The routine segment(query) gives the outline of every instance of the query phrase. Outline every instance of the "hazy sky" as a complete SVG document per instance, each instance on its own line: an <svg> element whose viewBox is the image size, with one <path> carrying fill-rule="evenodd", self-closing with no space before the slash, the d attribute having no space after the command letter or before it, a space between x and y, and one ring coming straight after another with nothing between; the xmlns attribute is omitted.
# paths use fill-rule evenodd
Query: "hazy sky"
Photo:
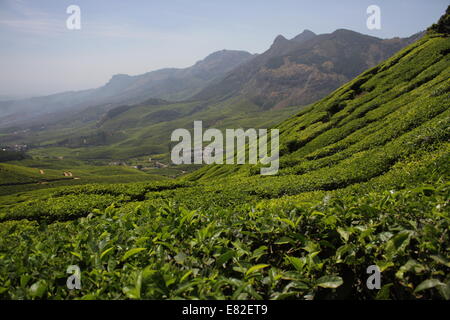
<svg viewBox="0 0 450 320"><path fill-rule="evenodd" d="M122 73L134 75L165 67L187 67L215 51L225 49L237 49L257 53L265 51L279 33L290 39L307 28L318 33L329 33L341 27L383 38L408 36L425 29L439 18L450 4L450 0L316 0L312 1L290 0L97 0L0 0L0 95L36 95L98 87L107 82L113 74ZM366 26L366 8L373 3L381 8L381 30L368 30ZM69 15L66 10L69 5L78 5L81 9L81 30L68 30L65 23Z"/></svg>

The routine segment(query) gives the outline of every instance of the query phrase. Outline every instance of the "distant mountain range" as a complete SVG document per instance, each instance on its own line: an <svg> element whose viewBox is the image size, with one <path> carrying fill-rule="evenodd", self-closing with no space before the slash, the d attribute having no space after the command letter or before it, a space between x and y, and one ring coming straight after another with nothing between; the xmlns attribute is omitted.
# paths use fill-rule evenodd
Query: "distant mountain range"
<svg viewBox="0 0 450 320"><path fill-rule="evenodd" d="M96 94L100 97L112 99L123 102L137 101L141 102L150 98L156 98L173 101L185 100L190 98L212 81L220 78L241 64L249 60L254 56L249 53L244 51L223 50L211 54L191 67L183 69L168 68L155 71L136 76L131 76L123 74L116 75L104 86L97 90Z"/></svg>
<svg viewBox="0 0 450 320"><path fill-rule="evenodd" d="M419 33L407 38L380 39L340 28L333 33L318 35L308 30L289 40L281 36L276 37L271 47L263 53L256 56L244 51L223 50L212 54L187 69L163 69L136 76L116 75L106 84L100 88L21 100L0 102L0 145L17 143L45 147L68 148L68 154L78 154L85 159L122 159L150 154L165 154L168 150L168 138L174 129L191 126L194 120L202 120L205 126L221 128L238 127L267 127L284 120L302 107L319 100L359 74L385 60L423 35Z"/></svg>
<svg viewBox="0 0 450 320"><path fill-rule="evenodd" d="M222 77L237 66L251 59L253 55L244 51L223 50L211 54L194 65L184 69L168 68L150 72L136 76L121 74L113 76L109 82L100 88L73 92L66 92L52 95L13 101L0 101L0 127L46 124L65 118L90 107L97 106L104 111L123 104L135 104L151 98L157 98L177 101L190 98L211 82Z"/></svg>
<svg viewBox="0 0 450 320"><path fill-rule="evenodd" d="M318 35L308 30L289 40L280 35L274 41L271 47L264 54L254 55L244 51L223 50L213 53L189 68L182 69L168 68L150 72L136 76L121 74L113 76L109 82L100 88L74 92L68 92L46 96L12 101L0 101L0 127L24 127L35 125L47 124L72 117L81 111L97 106L99 112L89 113L97 117L101 114L113 108L124 104L131 105L153 98L174 101L190 100L217 101L240 95L264 109L279 108L291 105L305 105L316 101L356 76L364 70L377 64L420 37L422 33L406 38L397 38L385 40L342 29L329 34Z"/></svg>
<svg viewBox="0 0 450 320"><path fill-rule="evenodd" d="M407 38L397 38L384 40L344 29L339 29L332 33L319 35L307 30L290 40L278 35L269 50L236 68L220 81L207 87L194 97L199 100L214 99L239 95L243 95L264 109L273 108L280 108L291 105L306 105L318 100L367 69L374 66L421 37L424 33L419 33Z"/></svg>

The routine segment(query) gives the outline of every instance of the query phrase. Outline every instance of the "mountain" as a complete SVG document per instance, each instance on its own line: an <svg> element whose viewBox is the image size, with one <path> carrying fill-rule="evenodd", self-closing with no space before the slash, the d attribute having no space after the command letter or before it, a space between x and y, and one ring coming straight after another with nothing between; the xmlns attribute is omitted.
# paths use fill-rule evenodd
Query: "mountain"
<svg viewBox="0 0 450 320"><path fill-rule="evenodd" d="M395 171L400 171L395 177L398 182L408 178L400 176L419 172L420 166L439 160L440 166L427 168L439 172L448 170L450 111L450 42L447 33L434 30L446 30L438 25L430 29L427 35L380 64L367 70L329 95L275 126L280 130L280 175L292 177L292 184L287 184L277 191L281 194L292 194L320 189L326 190L346 187L370 181L376 183L389 185L392 181L386 179ZM237 170L235 166L214 166L204 167L191 175L192 180L228 177L236 175L242 178L259 175L259 167L242 166ZM336 31L344 34L352 36L348 31Z"/></svg>
<svg viewBox="0 0 450 320"><path fill-rule="evenodd" d="M203 120L205 125L221 128L241 126L259 128L271 126L293 114L301 105L317 100L334 90L343 82L353 78L360 72L400 47L420 36L416 35L407 39L384 40L345 30L338 30L330 34L318 35L306 30L297 36L289 40L280 35L265 53L252 56L248 53L236 51L218 51L188 69L163 69L138 76L116 75L102 88L80 93L69 93L51 96L66 112L60 113L45 112L46 123L42 124L42 115L31 130L15 130L12 134L2 135L2 144L25 144L49 148L57 147L53 156L77 157L83 159L123 159L152 154L168 154L170 145L165 142L175 128L190 128L194 120ZM73 94L79 97L85 94L89 102L76 107L68 105ZM187 101L171 102L167 100L186 98L190 94L195 95Z"/></svg>
<svg viewBox="0 0 450 320"><path fill-rule="evenodd" d="M191 67L183 69L163 69L136 76L132 76L121 74L113 76L109 82L100 88L74 92L68 92L46 96L12 101L0 101L0 127L7 127L36 124L40 125L66 119L91 106L100 106L102 112L122 104L135 104L151 98L157 98L175 101L187 99L198 92L210 82L221 77L242 63L247 61L254 56L244 51L223 50L211 54Z"/></svg>
<svg viewBox="0 0 450 320"><path fill-rule="evenodd" d="M1 297L7 299L135 299L306 300L450 300L449 248L450 236L449 204L450 186L450 48L448 16L425 36L388 59L364 72L319 101L274 126L280 130L281 152L280 170L276 176L260 176L260 166L240 165L207 165L195 173L171 181L110 184L101 176L102 183L82 182L89 172L73 182L81 185L37 190L41 181L39 166L66 166L65 161L33 161L34 170L25 170L19 166L0 166L0 175L13 182L32 182L22 189L17 186L0 186L6 197L0 197L0 247L2 251L0 276L3 280ZM79 293L66 289L62 271L75 262L83 267L83 285ZM380 290L371 290L371 285L382 272ZM146 106L141 107L130 120L139 120ZM105 173L116 170L111 166L100 171Z"/></svg>
<svg viewBox="0 0 450 320"><path fill-rule="evenodd" d="M104 113L116 107L141 103L147 99L154 98L170 101L194 100L203 101L219 101L232 97L240 96L263 109L280 108L288 106L309 104L329 93L364 70L385 59L419 37L420 34L404 39L397 38L386 40L379 39L347 30L338 30L330 34L317 35L311 31L307 30L289 40L281 35L277 36L270 48L261 55L253 55L244 51L223 50L213 53L189 68L182 69L168 68L133 76L122 74L115 75L102 87L94 89L12 101L0 101L0 127L39 127L67 120L80 118L80 112L85 112L81 117L83 122L97 120Z"/></svg>
<svg viewBox="0 0 450 320"><path fill-rule="evenodd" d="M150 98L157 98L174 101L186 100L199 91L208 83L224 75L242 63L249 60L253 57L250 53L243 51L223 50L211 54L191 67L183 69L176 69L172 68L159 70L136 76L130 76L121 74L113 76L111 80L103 87L96 92L100 97L104 96L118 100L131 102L136 101L140 102Z"/></svg>
<svg viewBox="0 0 450 320"><path fill-rule="evenodd" d="M275 40L269 50L249 61L241 65L226 75L222 81L211 84L194 97L201 100L216 99L216 100L238 95L244 96L264 109L281 108L291 105L306 105L318 100L367 69L386 59L404 47L418 39L423 33L414 35L408 38L381 39L344 29L340 29L330 34L316 35L308 30L289 40L280 35Z"/></svg>
<svg viewBox="0 0 450 320"><path fill-rule="evenodd" d="M200 119L208 126L223 128L227 126L247 126L255 127L270 126L290 115L301 106L318 100L361 72L420 36L419 34L406 39L397 38L384 40L342 29L329 34L317 35L308 29L289 40L279 34L267 51L259 55L252 55L246 52L225 50L214 53L187 69L163 69L136 76L116 75L103 87L79 92L72 92L11 102L0 102L0 113L10 113L0 118L0 127L18 126L0 139L6 145L22 144L51 147L77 148L76 153L69 151L68 155L78 154L84 159L126 158L147 154L168 153L169 144L160 144L175 128L190 127L193 121ZM185 101L175 102L178 98ZM59 148L57 156L61 156Z"/></svg>

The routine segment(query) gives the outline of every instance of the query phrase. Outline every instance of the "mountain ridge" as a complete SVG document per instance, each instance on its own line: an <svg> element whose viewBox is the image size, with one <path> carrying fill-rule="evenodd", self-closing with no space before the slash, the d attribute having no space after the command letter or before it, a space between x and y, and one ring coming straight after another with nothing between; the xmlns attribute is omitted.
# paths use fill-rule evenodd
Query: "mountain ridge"
<svg viewBox="0 0 450 320"><path fill-rule="evenodd" d="M150 98L157 98L178 101L189 97L198 91L211 81L254 56L246 51L230 50L222 50L211 54L187 68L169 68L161 69L134 76L123 74L114 74L106 84L98 88L79 91L69 91L46 96L10 101L0 101L0 127L8 127L24 125L31 123L40 124L59 120L94 105L100 105L111 104L112 107L124 104L135 104Z"/></svg>
<svg viewBox="0 0 450 320"><path fill-rule="evenodd" d="M404 38L381 39L345 29L339 29L331 33L318 35L308 30L290 40L282 36L278 36L268 50L250 61L241 65L226 75L222 81L207 87L194 97L199 100L218 99L238 95L242 95L263 108L281 108L290 105L306 105L320 99L364 70L371 67L384 60L405 46L413 42L422 36L423 32ZM338 61L341 65L336 71L335 66ZM343 73L347 69L352 72Z"/></svg>
<svg viewBox="0 0 450 320"><path fill-rule="evenodd" d="M338 30L331 34L317 35L312 32L304 31L293 39L279 38L264 54L252 55L250 60L239 65L223 77L210 79L207 92L210 97L201 97L197 95L184 101L174 102L168 99L152 98L130 101L117 100L113 103L90 104L66 114L57 121L49 118L49 125L38 123L28 131L20 130L1 136L2 144L26 144L55 149L56 157L65 152L63 148L68 148L67 156L74 156L73 150L83 158L122 159L149 154L166 154L169 146L160 144L176 128L189 127L194 120L202 119L206 126L215 126L220 128L241 126L260 128L270 126L290 115L296 110L303 108L304 104L318 100L332 91L342 83L352 78L389 53L380 49L377 57L377 50L372 53L373 59L364 58L365 51L385 45L392 50L402 47L408 40L398 38L383 40L347 30ZM175 70L183 77L199 77L193 73L202 71L211 67L210 61L220 61L223 56L229 54L229 50L221 50L194 64L190 69L163 69L148 73L153 77L164 78ZM117 94L116 85L133 97L148 74L132 76L118 74L112 77L102 90ZM347 42L357 42L350 49L350 54L346 57ZM364 56L360 63L352 65L355 54L357 58ZM302 98L303 104L294 104ZM220 90L215 92L214 86L218 86ZM63 94L60 100L65 101ZM355 50L359 46L363 50Z"/></svg>

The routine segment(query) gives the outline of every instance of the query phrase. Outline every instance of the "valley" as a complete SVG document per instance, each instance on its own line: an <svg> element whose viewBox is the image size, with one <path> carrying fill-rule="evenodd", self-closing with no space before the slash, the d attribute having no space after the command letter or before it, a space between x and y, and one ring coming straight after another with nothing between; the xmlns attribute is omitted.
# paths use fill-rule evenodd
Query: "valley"
<svg viewBox="0 0 450 320"><path fill-rule="evenodd" d="M307 30L291 40L278 36L269 50L259 55L240 53L245 58L210 81L189 89L190 97L182 95L183 90L163 96L147 96L141 101L109 102L53 117L59 121L35 124L34 120L3 127L0 138L3 160L0 165L0 298L5 299L155 299L250 300L273 299L327 300L331 299L370 300L450 300L450 167L450 6L444 15L426 31L410 38L384 40L341 29L329 34L317 35ZM205 128L260 128L279 129L279 174L271 176L260 175L262 164L173 165L170 161L170 134L177 128L192 129L195 120L202 120ZM80 290L70 290L65 286L69 264L79 266L82 276ZM380 270L382 282L379 291L366 287L367 268L374 265ZM125 88L135 93L142 89L126 76L117 76L106 87L126 83ZM27 145L26 152L7 150L13 145Z"/></svg>
<svg viewBox="0 0 450 320"><path fill-rule="evenodd" d="M32 146L31 154L35 154L84 160L104 160L117 161L144 156L163 155L168 161L169 144L165 143L173 130L192 126L193 121L201 119L206 126L221 129L229 127L258 128L270 127L288 118L306 106L328 94L366 69L372 67L423 35L419 33L408 38L399 38L384 40L341 29L329 34L317 35L307 29L289 41L282 36L277 37L270 48L262 54L254 55L241 51L225 50L214 53L187 69L163 69L132 77L125 75L115 75L104 87L81 92L63 93L59 95L0 103L0 147L21 144ZM31 115L27 112L31 105L44 114ZM192 86L189 90L179 86L178 82ZM345 69L352 64L352 70Z"/></svg>

